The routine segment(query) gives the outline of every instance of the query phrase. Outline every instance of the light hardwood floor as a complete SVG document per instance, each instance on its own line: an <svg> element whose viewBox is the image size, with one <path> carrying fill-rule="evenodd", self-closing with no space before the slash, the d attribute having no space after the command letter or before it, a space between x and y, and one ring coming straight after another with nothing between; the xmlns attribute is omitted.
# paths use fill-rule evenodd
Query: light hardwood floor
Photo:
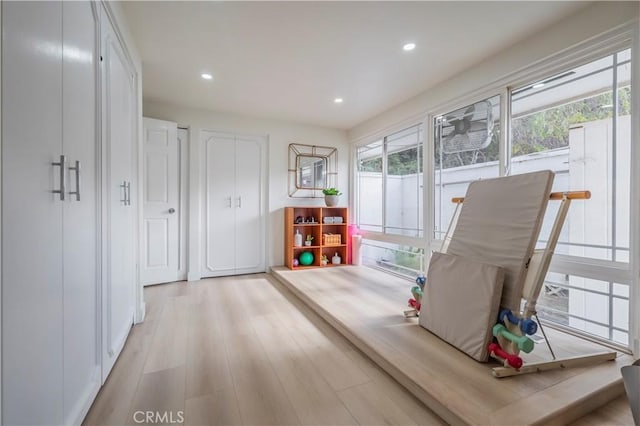
<svg viewBox="0 0 640 426"><path fill-rule="evenodd" d="M181 420L187 425L348 424L443 424L441 420L270 276L260 275L207 279L191 283L175 283L144 288L148 315L144 323L134 326L121 355L85 420L85 425L131 425L151 411L155 424Z"/></svg>
<svg viewBox="0 0 640 426"><path fill-rule="evenodd" d="M628 409L623 410L625 399L613 400L624 393L619 367L632 363L630 355L618 354L616 360L589 366L559 369L538 374L532 374L500 379L493 378L490 371L492 364L477 363L432 334L417 326L416 318L404 319L400 312L407 300L411 283L365 267L347 267L292 271L282 267L273 267L273 275L310 307L374 360L435 412L453 423L510 425L531 424L565 424L577 420L605 404L598 415L612 420L616 424L632 424ZM548 328L547 333L553 341L556 355L565 357L603 351L604 347ZM539 345L534 353L526 354L528 362L551 358L545 345Z"/></svg>

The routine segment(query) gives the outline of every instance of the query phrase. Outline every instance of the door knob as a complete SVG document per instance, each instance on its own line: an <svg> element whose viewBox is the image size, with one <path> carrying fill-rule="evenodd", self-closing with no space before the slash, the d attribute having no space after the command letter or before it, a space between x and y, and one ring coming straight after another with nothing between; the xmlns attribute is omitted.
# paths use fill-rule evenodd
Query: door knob
<svg viewBox="0 0 640 426"><path fill-rule="evenodd" d="M173 208L171 208L167 211L171 214L175 213L175 209Z"/></svg>

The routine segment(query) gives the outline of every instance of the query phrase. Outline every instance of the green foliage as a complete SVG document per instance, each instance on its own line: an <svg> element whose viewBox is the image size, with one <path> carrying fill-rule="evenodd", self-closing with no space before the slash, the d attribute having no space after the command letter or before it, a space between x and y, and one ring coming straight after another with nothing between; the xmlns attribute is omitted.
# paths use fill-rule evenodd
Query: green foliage
<svg viewBox="0 0 640 426"><path fill-rule="evenodd" d="M417 147L393 153L388 156L388 175L402 175L415 174L422 171L422 149Z"/></svg>
<svg viewBox="0 0 640 426"><path fill-rule="evenodd" d="M612 104L612 91L601 94L541 111L512 120L512 155L516 156L569 146L569 128L573 125L593 121L612 118L613 108L603 108L603 106ZM630 87L625 87L618 90L619 115L630 115L631 93Z"/></svg>
<svg viewBox="0 0 640 426"><path fill-rule="evenodd" d="M377 157L375 158L369 159L365 161L361 161L359 170L365 172L371 172L382 173L382 157Z"/></svg>
<svg viewBox="0 0 640 426"><path fill-rule="evenodd" d="M403 175L414 174L422 172L422 147L415 147L392 153L387 156L387 165L388 175ZM382 157L377 157L360 162L359 171L382 173Z"/></svg>
<svg viewBox="0 0 640 426"><path fill-rule="evenodd" d="M323 194L326 195L340 195L342 194L338 189L331 187L333 188L326 188L322 190Z"/></svg>

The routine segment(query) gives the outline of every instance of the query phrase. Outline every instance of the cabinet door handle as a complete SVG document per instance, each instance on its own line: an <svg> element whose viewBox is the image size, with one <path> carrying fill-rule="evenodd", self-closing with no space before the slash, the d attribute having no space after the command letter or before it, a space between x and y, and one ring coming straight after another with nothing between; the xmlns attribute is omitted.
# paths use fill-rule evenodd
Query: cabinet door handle
<svg viewBox="0 0 640 426"><path fill-rule="evenodd" d="M126 185L126 205L130 206L131 204L131 182L127 182Z"/></svg>
<svg viewBox="0 0 640 426"><path fill-rule="evenodd" d="M230 208L232 208L232 197L230 196L226 198L226 199L228 203L227 207Z"/></svg>
<svg viewBox="0 0 640 426"><path fill-rule="evenodd" d="M76 189L75 191L71 191L70 190L69 195L75 195L76 197L76 201L80 201L81 199L81 176L80 178L81 168L80 161L75 161L75 167L69 167L70 172L71 170L75 171L75 181Z"/></svg>
<svg viewBox="0 0 640 426"><path fill-rule="evenodd" d="M121 205L127 205L127 182L125 181L123 181L121 185L120 183L120 188L122 188L123 194L123 198L119 201L123 204Z"/></svg>
<svg viewBox="0 0 640 426"><path fill-rule="evenodd" d="M237 199L237 208L241 208L242 204L241 196L240 195Z"/></svg>
<svg viewBox="0 0 640 426"><path fill-rule="evenodd" d="M60 179L60 190L52 190L52 193L56 194L60 194L60 200L63 201L65 200L66 188L66 155L60 155L59 162L52 162L51 165L60 167L59 179Z"/></svg>

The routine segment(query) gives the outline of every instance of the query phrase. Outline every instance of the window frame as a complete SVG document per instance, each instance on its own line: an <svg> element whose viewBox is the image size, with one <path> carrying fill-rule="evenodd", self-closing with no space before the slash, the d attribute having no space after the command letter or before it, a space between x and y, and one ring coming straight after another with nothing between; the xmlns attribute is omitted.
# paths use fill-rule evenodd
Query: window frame
<svg viewBox="0 0 640 426"><path fill-rule="evenodd" d="M425 123L421 120L409 120L372 135L352 145L351 154L352 157L353 179L352 191L353 197L351 201L352 211L352 221L355 225L359 225L359 219L360 215L358 197L360 196L359 179L358 150L365 146L381 141L382 155L387 156L387 149L386 138L413 127L422 133L423 137L422 146L422 168L423 178L425 173L424 154L426 144ZM423 221L423 237L418 237L368 230L359 229L358 233L366 239L377 241L409 246L426 250L426 241L424 235L426 231L426 225ZM382 161L382 168L383 184L382 193L382 225L383 231L386 226L386 181L388 161ZM423 194L423 211L424 209L424 192Z"/></svg>
<svg viewBox="0 0 640 426"><path fill-rule="evenodd" d="M381 141L382 155L387 155L385 138L413 127L422 132L422 150L423 160L426 143L425 124L421 113L420 118L414 118L407 120L370 135L356 143L352 144L350 152L352 173L350 206L354 225L359 225L360 212L358 198L360 194L358 150L363 147ZM417 248L423 250L421 266L422 270L426 267L427 249L425 236L426 224L423 220L422 237L418 237L368 230L358 229L357 233L364 239L373 241ZM383 210L381 227L385 229L386 219L386 192L385 181L387 161L383 161L383 182L381 206ZM423 161L422 166L423 181L426 171L426 167ZM405 276L384 269L384 273L391 273L406 278ZM423 191L423 212L425 202Z"/></svg>
<svg viewBox="0 0 640 426"><path fill-rule="evenodd" d="M525 74L501 82L497 88L490 88L442 105L428 113L425 121L428 126L426 137L424 177L425 181L424 205L431 208L425 208L425 237L429 240L427 244L429 248L425 256L428 265L431 251L440 250L443 240L434 237L435 221L435 162L432 154L435 148L435 121L437 117L465 106L496 95L500 94L500 117L499 176L508 176L512 159L511 122L512 91L550 76L594 61L598 59L631 48L631 64L632 68L631 89L633 94L637 92L638 59L637 54L637 35L627 31L607 45L603 42L595 49L584 48L588 53L569 55L564 59L553 60L533 67ZM632 350L637 356L639 349L640 317L640 289L638 289L638 270L637 249L639 245L638 227L633 219L637 215L638 189L637 180L640 167L632 167L639 164L638 150L634 148L637 132L637 120L632 120L631 139L631 151L630 190L631 194L629 263L586 258L563 254L555 254L549 267L549 272L555 272L588 278L625 284L629 286L629 346L624 346L607 340L606 343L623 350ZM631 97L636 103L632 105L632 111L638 111L637 95ZM577 334L584 334L576 330L571 329Z"/></svg>

